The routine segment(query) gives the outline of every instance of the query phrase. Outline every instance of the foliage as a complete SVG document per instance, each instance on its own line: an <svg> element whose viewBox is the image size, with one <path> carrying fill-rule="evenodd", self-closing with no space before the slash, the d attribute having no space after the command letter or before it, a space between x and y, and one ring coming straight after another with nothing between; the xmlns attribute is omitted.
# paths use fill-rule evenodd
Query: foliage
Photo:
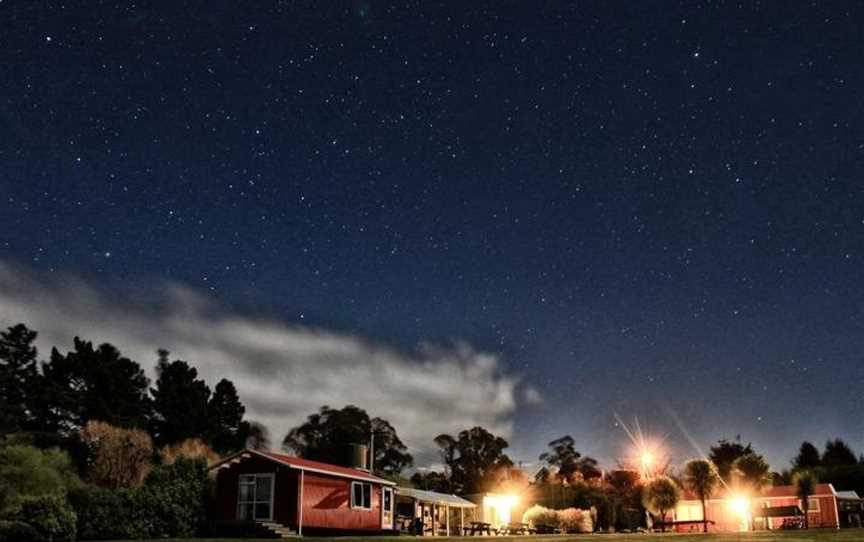
<svg viewBox="0 0 864 542"><path fill-rule="evenodd" d="M81 439L91 450L91 463L88 470L88 478L96 484L111 487L136 487L141 485L152 467L151 460L153 453L152 438L142 430L115 427L103 422L90 420L81 432Z"/></svg>
<svg viewBox="0 0 864 542"><path fill-rule="evenodd" d="M566 509L557 511L558 519L558 525L561 530L568 533L588 533L593 532L593 521L590 511L576 508L568 508Z"/></svg>
<svg viewBox="0 0 864 542"><path fill-rule="evenodd" d="M817 448L811 443L805 440L801 445L798 454L793 461L793 468L796 470L816 468L821 465L821 457Z"/></svg>
<svg viewBox="0 0 864 542"><path fill-rule="evenodd" d="M804 470L796 473L793 479L793 484L796 488L796 494L801 501L802 509L804 513L804 522L805 528L809 528L809 498L815 491L818 480L814 473L808 470Z"/></svg>
<svg viewBox="0 0 864 542"><path fill-rule="evenodd" d="M77 487L80 483L68 455L59 449L41 450L27 445L8 445L0 448L0 512L7 509L23 498L38 497L55 494L62 495L72 488Z"/></svg>
<svg viewBox="0 0 864 542"><path fill-rule="evenodd" d="M216 385L207 407L208 415L208 426L207 441L216 452L223 454L240 451L244 448L251 429L250 424L244 421L245 408L241 403L234 384L226 379L222 379Z"/></svg>
<svg viewBox="0 0 864 542"><path fill-rule="evenodd" d="M595 478L600 476L600 472L597 466L597 461L590 457L583 457L581 453L575 450L575 441L569 434L552 441L548 445L552 451L540 454L539 459L554 469L559 480L563 483L571 484L583 479Z"/></svg>
<svg viewBox="0 0 864 542"><path fill-rule="evenodd" d="M167 465L172 465L180 458L192 460L199 459L205 461L208 466L217 463L221 458L219 455L200 439L186 439L180 443L173 445L163 447L159 452L162 464Z"/></svg>
<svg viewBox="0 0 864 542"><path fill-rule="evenodd" d="M699 498L702 507L703 527L703 532L708 532L707 521L706 501L710 498L720 479L715 466L707 460L701 459L696 459L688 462L685 466L683 479L685 487L691 491Z"/></svg>
<svg viewBox="0 0 864 542"><path fill-rule="evenodd" d="M650 481L644 486L643 493L643 503L646 509L656 515L660 516L662 522L665 523L668 511L674 509L680 499L681 493L680 489L676 483L670 478L666 476L658 476Z"/></svg>
<svg viewBox="0 0 864 542"><path fill-rule="evenodd" d="M761 488L770 483L769 466L762 456L754 453L749 453L738 458L733 462L732 469L732 473L735 484L748 488L752 493L757 494Z"/></svg>
<svg viewBox="0 0 864 542"><path fill-rule="evenodd" d="M263 425L254 421L248 421L248 429L247 438L245 443L245 447L255 450L266 450L270 448L270 439L268 429Z"/></svg>
<svg viewBox="0 0 864 542"><path fill-rule="evenodd" d="M411 476L410 481L414 488L443 493L451 493L450 488L450 480L443 473L432 471L422 472L418 471Z"/></svg>
<svg viewBox="0 0 864 542"><path fill-rule="evenodd" d="M32 413L32 395L38 385L37 350L34 344L37 333L29 329L23 324L17 324L0 333L0 437L27 428L30 424Z"/></svg>
<svg viewBox="0 0 864 542"><path fill-rule="evenodd" d="M81 537L87 539L117 539L191 537L199 532L204 522L205 502L207 486L206 466L202 460L195 461L179 458L173 465L157 467L149 476L144 486L133 489L108 490L92 487L72 493L71 500L78 514Z"/></svg>
<svg viewBox="0 0 864 542"><path fill-rule="evenodd" d="M434 440L442 449L442 455L447 457L453 491L462 494L479 493L492 488L500 482L503 475L513 466L513 461L503 452L508 446L507 441L490 433L481 427L474 428L460 432L457 438L447 435L440 435Z"/></svg>
<svg viewBox="0 0 864 542"><path fill-rule="evenodd" d="M370 418L366 411L353 405L349 405L339 410L324 406L316 413L309 416L305 423L290 430L283 440L283 447L309 459L347 464L349 457L347 446L353 443L360 444L369 442L370 435L374 433L374 470L387 475L396 475L412 463L413 459L389 422L380 418Z"/></svg>
<svg viewBox="0 0 864 542"><path fill-rule="evenodd" d="M723 481L727 483L731 482L732 466L735 460L742 456L753 453L752 445L748 442L745 446L741 442L740 435L733 442L722 438L718 443L710 448L709 459L716 467L719 475Z"/></svg>
<svg viewBox="0 0 864 542"><path fill-rule="evenodd" d="M30 525L21 521L10 521L0 520L0 542L40 542L40 534Z"/></svg>
<svg viewBox="0 0 864 542"><path fill-rule="evenodd" d="M837 439L826 441L825 450L822 456L822 465L826 467L838 467L849 466L858 464L858 460L855 454L847 444L842 439Z"/></svg>
<svg viewBox="0 0 864 542"><path fill-rule="evenodd" d="M47 494L45 495L24 497L16 502L13 509L8 515L11 519L30 524L39 535L40 540L47 542L57 542L74 541L76 537L76 515L67 502L65 496L57 494Z"/></svg>
<svg viewBox="0 0 864 542"><path fill-rule="evenodd" d="M39 401L43 403L43 415L40 421L40 429L48 431L70 431L83 427L89 420L98 420L120 427L145 427L150 414L150 402L147 394L148 380L140 366L135 362L122 356L114 346L106 343L94 349L93 344L75 337L73 350L62 356L56 348L52 350L50 361L43 366L45 392Z"/></svg>
<svg viewBox="0 0 864 542"><path fill-rule="evenodd" d="M211 391L203 380L199 379L197 370L184 361L176 360L172 362L168 361L169 351L160 350L155 387L151 391L153 398L153 418L151 422L151 432L156 442L160 445L174 444L189 438L205 438L209 428L208 408Z"/></svg>
<svg viewBox="0 0 864 542"><path fill-rule="evenodd" d="M524 512L523 515L522 521L528 524L533 528L540 526L559 527L559 516L557 511L540 505L533 505Z"/></svg>

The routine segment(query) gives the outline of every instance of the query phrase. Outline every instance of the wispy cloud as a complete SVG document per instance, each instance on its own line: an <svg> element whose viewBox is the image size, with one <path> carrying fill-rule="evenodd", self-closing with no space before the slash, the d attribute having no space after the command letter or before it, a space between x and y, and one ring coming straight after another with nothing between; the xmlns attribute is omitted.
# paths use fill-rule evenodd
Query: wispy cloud
<svg viewBox="0 0 864 542"><path fill-rule="evenodd" d="M482 352L465 343L449 346L420 345L412 353L352 334L296 325L270 318L258 318L226 309L210 296L177 283L155 284L146 292L127 290L122 294L68 274L44 274L0 261L0 326L23 322L40 332L39 349L46 357L49 347L69 348L75 335L97 342L111 342L146 368L152 378L156 349L165 347L176 357L190 361L212 386L222 377L234 381L251 418L266 424L277 447L287 430L324 404L337 407L353 403L391 421L421 463L435 461L431 439L438 434L480 425L506 437L510 435L518 397L531 404L542 399L534 388L520 386L519 377L505 372L496 356Z"/></svg>

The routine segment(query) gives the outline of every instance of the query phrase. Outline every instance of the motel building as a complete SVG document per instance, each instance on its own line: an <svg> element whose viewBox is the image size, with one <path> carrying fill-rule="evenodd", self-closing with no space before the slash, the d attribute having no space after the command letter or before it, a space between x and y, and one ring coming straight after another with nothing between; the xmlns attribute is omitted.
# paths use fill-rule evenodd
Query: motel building
<svg viewBox="0 0 864 542"><path fill-rule="evenodd" d="M748 498L736 495L731 491L723 489L706 502L706 513L709 524L708 529L713 532L737 532L755 530L768 530L803 527L803 506L797 495L797 488L792 485L764 487L759 496ZM831 484L818 484L809 500L809 528L832 529L839 529L841 525L841 512L840 503L843 499ZM672 519L675 523L675 530L679 532L698 532L702 530L702 502L692 493L685 492L674 511Z"/></svg>

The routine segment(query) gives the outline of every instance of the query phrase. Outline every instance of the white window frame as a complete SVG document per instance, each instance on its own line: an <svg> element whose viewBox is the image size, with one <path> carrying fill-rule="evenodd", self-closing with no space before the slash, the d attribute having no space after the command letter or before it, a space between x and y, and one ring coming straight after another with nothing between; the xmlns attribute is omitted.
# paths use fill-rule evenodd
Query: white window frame
<svg viewBox="0 0 864 542"><path fill-rule="evenodd" d="M393 527L395 515L395 493L392 487L382 486L380 491L381 499L381 520L382 528L387 529L392 529ZM389 495L389 507L385 507L387 495Z"/></svg>
<svg viewBox="0 0 864 542"><path fill-rule="evenodd" d="M821 513L821 500L817 497L809 497L808 499L810 506L808 509L808 513ZM803 508L803 501L799 499L799 507ZM814 504L816 506L811 506Z"/></svg>
<svg viewBox="0 0 864 542"><path fill-rule="evenodd" d="M275 473L243 473L238 476L237 510L236 515L239 520L241 504L252 504L252 517L246 519L249 521L273 521L274 515ZM257 480L260 478L269 478L270 482L269 501L257 500ZM241 501L241 494L240 487L243 483L244 478L247 479L252 478L253 482L252 487L252 501ZM269 517L265 518L255 518L256 505L267 501L269 505Z"/></svg>
<svg viewBox="0 0 864 542"><path fill-rule="evenodd" d="M351 495L350 500L352 509L372 510L372 484L367 482L352 481L351 486ZM368 506L363 506L363 504L355 501L355 486L368 487Z"/></svg>

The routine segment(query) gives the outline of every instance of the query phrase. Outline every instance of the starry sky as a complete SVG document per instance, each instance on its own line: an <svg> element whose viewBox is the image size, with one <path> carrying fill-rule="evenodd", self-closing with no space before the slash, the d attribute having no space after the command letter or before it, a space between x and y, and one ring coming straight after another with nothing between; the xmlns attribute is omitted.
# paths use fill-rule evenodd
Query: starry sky
<svg viewBox="0 0 864 542"><path fill-rule="evenodd" d="M864 99L864 6L858 2L592 1L365 2L284 0L139 2L0 0L0 260L7 272L4 323L36 314L34 305L62 297L65 310L40 309L37 328L55 338L74 332L107 341L98 329L71 329L70 319L94 309L79 299L96 295L105 313L158 315L167 302L149 303L165 288L179 288L227 316L291 331L354 339L398 355L401 378L423 388L435 363L452 363L481 381L460 391L462 401L500 404L490 418L510 438L514 458L532 462L552 438L572 433L580 449L611 465L626 452L627 440L613 416L635 417L680 460L696 454L688 436L701 446L738 434L783 469L801 441L841 437L863 450L864 320ZM396 427L417 451L429 441L419 418ZM362 356L317 376L317 382L351 380L350 365L367 363ZM238 386L248 403L258 393L252 381ZM313 362L294 368L294 379L315 371ZM246 340L255 333L252 325L232 330ZM206 366L207 348L188 357ZM304 390L286 384L282 395L303 395ZM338 406L342 396L314 398ZM430 346L446 359L421 355ZM448 405L429 403L428 416ZM374 379L390 378L386 363Z"/></svg>

